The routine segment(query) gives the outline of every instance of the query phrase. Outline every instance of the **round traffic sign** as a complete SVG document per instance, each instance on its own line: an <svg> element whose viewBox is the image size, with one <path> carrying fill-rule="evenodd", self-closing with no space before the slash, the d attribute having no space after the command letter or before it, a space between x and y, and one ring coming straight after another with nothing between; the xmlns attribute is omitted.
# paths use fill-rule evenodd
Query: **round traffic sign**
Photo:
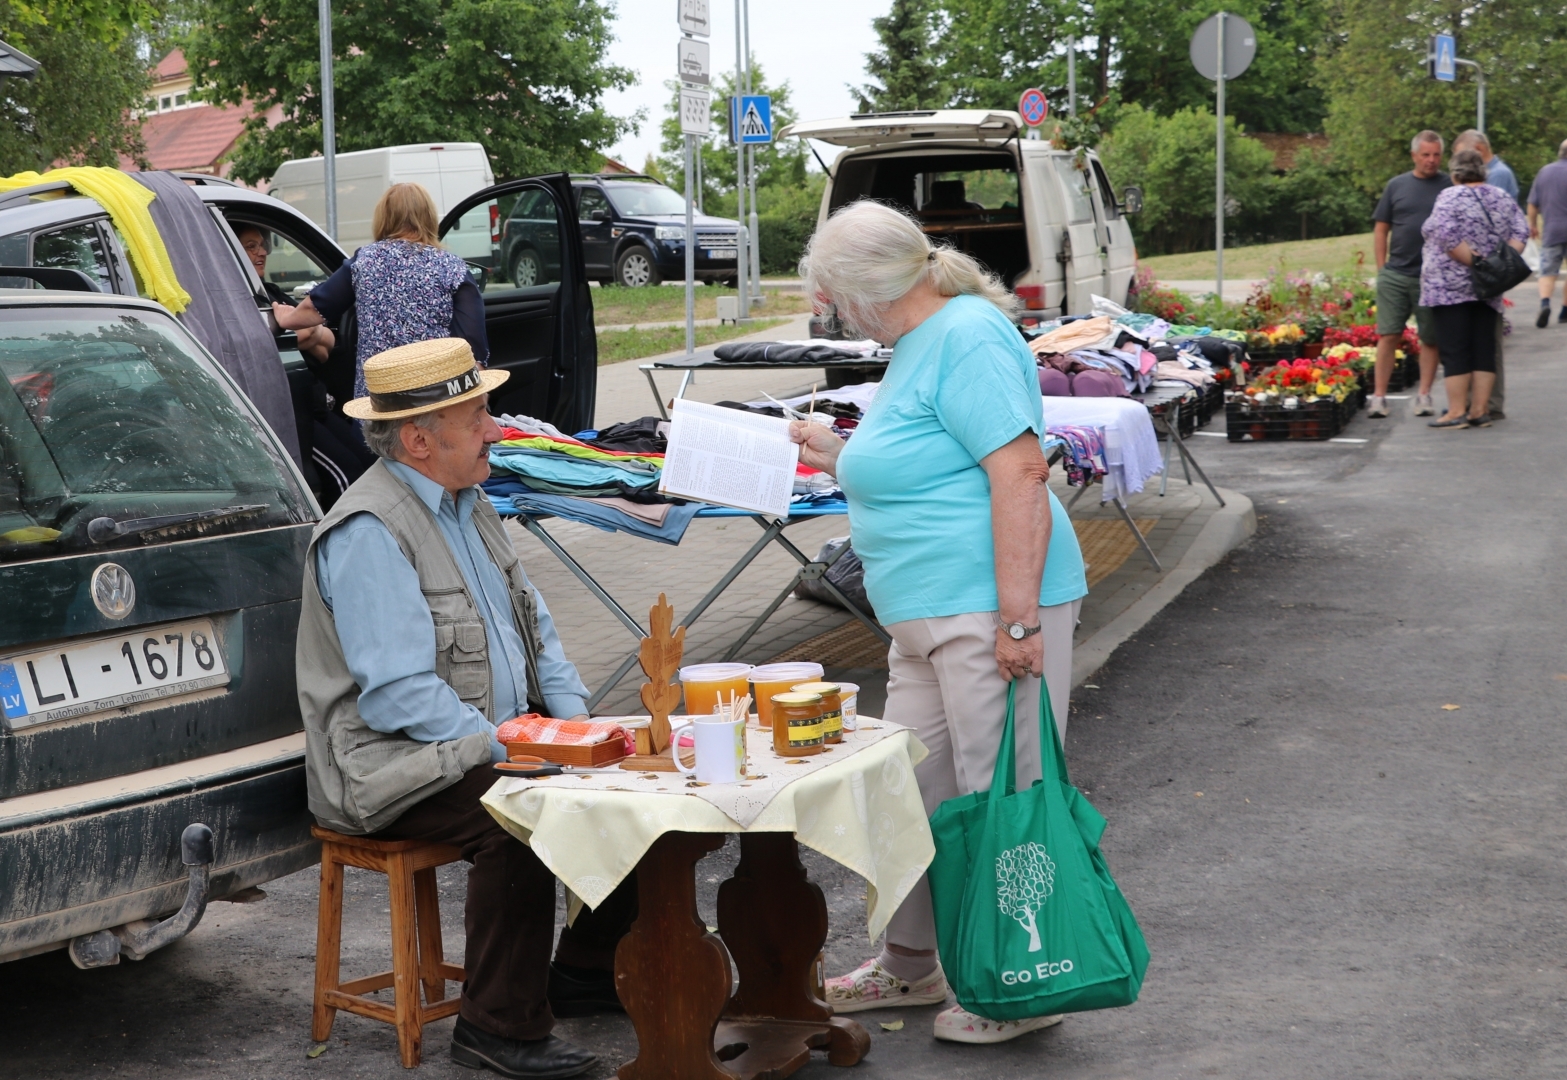
<svg viewBox="0 0 1567 1080"><path fill-rule="evenodd" d="M1223 12L1224 32L1224 79L1235 79L1247 70L1256 54L1256 34L1248 22L1238 15ZM1190 58L1200 75L1210 80L1218 80L1219 35L1220 13L1207 18L1195 31L1189 45Z"/></svg>
<svg viewBox="0 0 1567 1080"><path fill-rule="evenodd" d="M1043 123L1048 114L1049 108L1048 102L1042 91L1037 88L1029 88L1023 92L1019 100L1019 110L1027 126L1036 127Z"/></svg>

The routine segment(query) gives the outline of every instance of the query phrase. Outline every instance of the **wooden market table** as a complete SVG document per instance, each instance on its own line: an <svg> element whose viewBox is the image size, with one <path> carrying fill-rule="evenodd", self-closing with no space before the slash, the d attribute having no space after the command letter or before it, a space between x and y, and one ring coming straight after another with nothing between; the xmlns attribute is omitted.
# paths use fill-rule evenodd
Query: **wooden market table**
<svg viewBox="0 0 1567 1080"><path fill-rule="evenodd" d="M638 1056L619 1067L620 1080L725 1080L786 1077L807 1063L814 1049L834 1065L854 1065L870 1050L870 1036L856 1021L836 1016L824 999L820 958L829 927L826 900L799 860L799 844L810 846L867 878L867 925L874 939L935 854L912 768L926 751L907 729L866 716L862 729L819 758L785 759L772 754L768 734L748 728L751 779L738 785L696 786L679 774L635 773L501 779L482 802L506 829L524 841L583 902L597 905L633 870L637 874L638 917L615 953L616 990L637 1032ZM717 933L708 932L696 904L696 863L738 833L741 861L717 893Z"/></svg>

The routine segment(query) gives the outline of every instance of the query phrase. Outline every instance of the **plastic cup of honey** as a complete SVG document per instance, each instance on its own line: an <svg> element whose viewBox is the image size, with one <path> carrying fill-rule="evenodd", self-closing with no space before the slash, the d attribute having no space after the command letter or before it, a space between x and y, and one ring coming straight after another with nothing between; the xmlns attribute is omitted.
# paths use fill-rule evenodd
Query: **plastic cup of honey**
<svg viewBox="0 0 1567 1080"><path fill-rule="evenodd" d="M837 684L839 688L842 711L842 725L844 731L853 731L857 729L857 694L860 687L856 684L841 681Z"/></svg>
<svg viewBox="0 0 1567 1080"><path fill-rule="evenodd" d="M737 699L749 693L749 678L752 671L751 665L739 663L711 663L682 667L679 671L687 714L706 716L713 713L717 704L721 702L727 705L731 694Z"/></svg>
<svg viewBox="0 0 1567 1080"><path fill-rule="evenodd" d="M786 662L759 666L751 670L750 681L761 727L770 729L772 725L771 699L774 695L787 692L794 684L820 680L825 673L822 665L811 662Z"/></svg>

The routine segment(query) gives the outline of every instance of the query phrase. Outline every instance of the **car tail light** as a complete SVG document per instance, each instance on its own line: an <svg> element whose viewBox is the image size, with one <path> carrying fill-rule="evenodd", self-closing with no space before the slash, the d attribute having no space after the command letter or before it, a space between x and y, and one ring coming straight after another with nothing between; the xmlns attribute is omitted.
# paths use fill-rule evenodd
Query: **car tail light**
<svg viewBox="0 0 1567 1080"><path fill-rule="evenodd" d="M489 211L491 238L492 243L497 244L501 243L501 233L499 223L499 211L497 202L491 202L489 205Z"/></svg>
<svg viewBox="0 0 1567 1080"><path fill-rule="evenodd" d="M1026 309L1031 310L1042 310L1046 307L1044 294L1045 290L1044 285L1021 285L1014 289L1015 294L1023 301Z"/></svg>

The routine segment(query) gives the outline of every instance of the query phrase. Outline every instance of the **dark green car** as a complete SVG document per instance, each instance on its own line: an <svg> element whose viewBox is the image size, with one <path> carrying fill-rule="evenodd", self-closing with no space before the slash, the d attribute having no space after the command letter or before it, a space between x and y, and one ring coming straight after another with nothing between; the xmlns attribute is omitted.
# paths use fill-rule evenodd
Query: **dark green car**
<svg viewBox="0 0 1567 1080"><path fill-rule="evenodd" d="M304 744L295 692L294 654L304 553L319 510L284 450L220 366L162 306L130 297L90 292L0 290L0 962L66 946L80 967L139 957L190 930L206 903L315 862L305 798Z"/></svg>

